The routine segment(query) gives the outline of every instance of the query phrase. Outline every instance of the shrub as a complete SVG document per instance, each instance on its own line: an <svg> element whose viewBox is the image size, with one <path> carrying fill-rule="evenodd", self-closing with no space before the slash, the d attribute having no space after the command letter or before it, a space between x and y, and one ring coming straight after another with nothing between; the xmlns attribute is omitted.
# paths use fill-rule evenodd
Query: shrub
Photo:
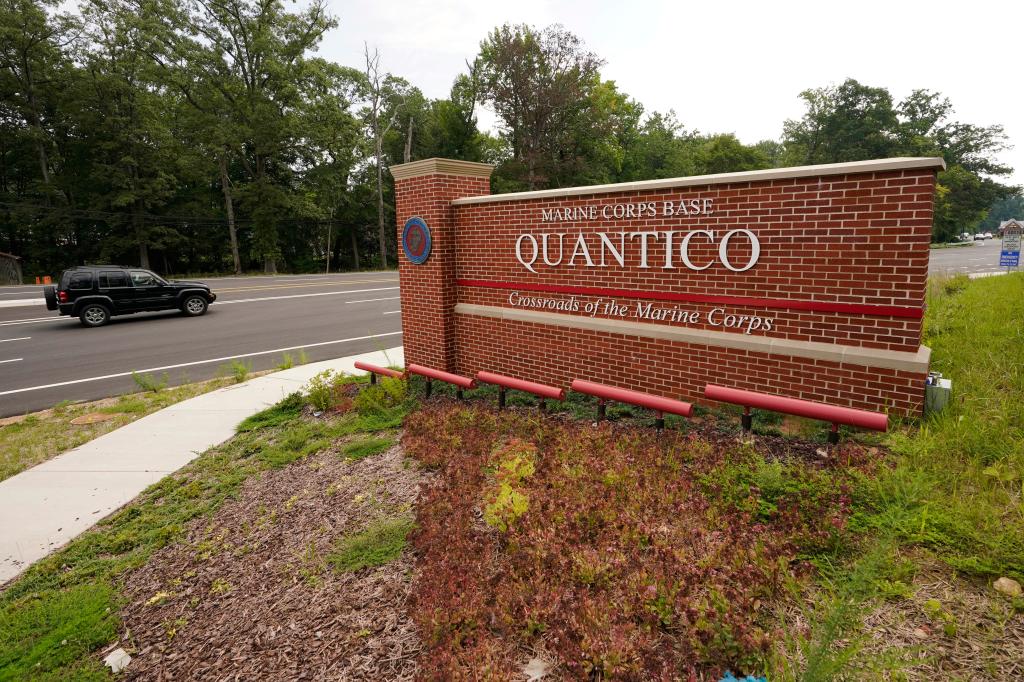
<svg viewBox="0 0 1024 682"><path fill-rule="evenodd" d="M340 389L345 379L343 374L337 373L327 368L313 376L304 388L308 402L318 411L325 412L336 406L341 398Z"/></svg>

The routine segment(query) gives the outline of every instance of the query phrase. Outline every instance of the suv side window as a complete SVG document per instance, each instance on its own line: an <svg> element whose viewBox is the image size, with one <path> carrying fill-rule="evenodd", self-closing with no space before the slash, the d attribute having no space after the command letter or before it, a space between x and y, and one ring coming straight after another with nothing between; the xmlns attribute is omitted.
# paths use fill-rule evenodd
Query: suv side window
<svg viewBox="0 0 1024 682"><path fill-rule="evenodd" d="M128 276L125 272L117 271L104 271L99 275L100 288L109 288L130 287Z"/></svg>
<svg viewBox="0 0 1024 682"><path fill-rule="evenodd" d="M88 290L92 288L93 280L92 272L80 272L78 273L73 273L70 278L68 289L73 290Z"/></svg>
<svg viewBox="0 0 1024 682"><path fill-rule="evenodd" d="M137 287L154 286L159 284L155 276L149 272L141 270L131 270L131 279L134 286Z"/></svg>

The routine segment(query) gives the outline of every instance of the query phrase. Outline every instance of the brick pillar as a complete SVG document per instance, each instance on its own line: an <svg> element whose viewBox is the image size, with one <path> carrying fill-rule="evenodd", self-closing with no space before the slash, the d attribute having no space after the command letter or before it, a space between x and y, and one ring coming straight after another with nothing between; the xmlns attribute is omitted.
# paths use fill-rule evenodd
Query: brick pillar
<svg viewBox="0 0 1024 682"><path fill-rule="evenodd" d="M394 166L390 169L395 181L396 219L404 352L406 363L416 363L447 371L455 370L455 352L454 307L456 303L456 228L451 201L458 198L490 194L489 181L493 166L489 164L434 158ZM411 262L403 247L403 232L408 221L415 217L422 219L430 233L430 253L422 264ZM418 234L411 242L415 248L423 243Z"/></svg>

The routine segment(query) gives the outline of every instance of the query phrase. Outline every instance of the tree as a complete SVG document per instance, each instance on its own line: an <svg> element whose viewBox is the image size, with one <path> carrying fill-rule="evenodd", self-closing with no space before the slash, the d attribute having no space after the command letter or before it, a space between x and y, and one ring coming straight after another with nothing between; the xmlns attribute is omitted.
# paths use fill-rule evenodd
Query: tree
<svg viewBox="0 0 1024 682"><path fill-rule="evenodd" d="M565 152L571 148L571 137L580 130L579 118L587 108L593 89L600 83L598 70L603 63L596 55L583 49L578 37L556 24L540 31L526 25L506 25L493 30L481 45L477 63L480 101L493 107L501 121L503 136L510 146L512 162L518 166L512 172L524 176L526 188L532 190L543 184L549 184L558 175L558 164L574 162Z"/></svg>

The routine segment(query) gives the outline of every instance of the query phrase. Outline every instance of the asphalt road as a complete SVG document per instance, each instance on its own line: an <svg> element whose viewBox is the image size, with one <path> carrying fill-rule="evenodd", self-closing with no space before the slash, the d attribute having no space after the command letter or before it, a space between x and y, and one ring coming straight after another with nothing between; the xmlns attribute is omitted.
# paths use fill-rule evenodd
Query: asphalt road
<svg viewBox="0 0 1024 682"><path fill-rule="evenodd" d="M970 246L939 249L931 249L930 254L929 270L930 274L946 273L950 274L967 273L993 272L999 270L999 256L1001 248L1001 241L997 238L975 242Z"/></svg>
<svg viewBox="0 0 1024 682"><path fill-rule="evenodd" d="M62 317L45 309L40 286L0 287L0 417L47 408L61 401L95 399L138 390L131 371L162 377L166 372L171 384L207 379L225 372L234 358L250 364L254 370L270 369L281 362L285 351L297 358L301 348L311 362L402 345L398 280L395 271L350 274L206 279L219 297L203 317L188 318L175 311L114 317L104 328L82 328L77 318ZM25 300L38 298L38 304L24 305Z"/></svg>

